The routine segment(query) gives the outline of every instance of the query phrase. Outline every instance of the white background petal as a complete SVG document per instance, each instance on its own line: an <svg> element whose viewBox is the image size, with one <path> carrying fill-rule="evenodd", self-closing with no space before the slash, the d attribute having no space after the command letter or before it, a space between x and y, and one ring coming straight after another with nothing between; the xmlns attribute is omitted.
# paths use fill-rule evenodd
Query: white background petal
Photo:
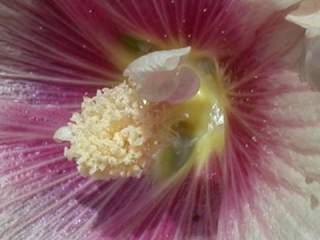
<svg viewBox="0 0 320 240"><path fill-rule="evenodd" d="M293 6L293 5L298 3L302 1L300 0L272 0L272 1L275 5L277 7L280 9L285 9L289 7Z"/></svg>
<svg viewBox="0 0 320 240"><path fill-rule="evenodd" d="M303 1L300 5L298 9L294 11L289 15L287 17L288 20L297 24L305 28L320 28L320 1L318 0L309 0L307 1Z"/></svg>

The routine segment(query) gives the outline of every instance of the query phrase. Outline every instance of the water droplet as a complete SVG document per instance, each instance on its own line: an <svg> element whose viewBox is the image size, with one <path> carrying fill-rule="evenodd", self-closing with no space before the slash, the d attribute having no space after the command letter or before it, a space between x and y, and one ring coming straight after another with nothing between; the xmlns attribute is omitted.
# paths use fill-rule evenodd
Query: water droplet
<svg viewBox="0 0 320 240"><path fill-rule="evenodd" d="M192 37L192 34L188 34L187 37L190 38Z"/></svg>
<svg viewBox="0 0 320 240"><path fill-rule="evenodd" d="M205 7L202 11L204 12L202 13L206 13L208 9L206 8Z"/></svg>
<svg viewBox="0 0 320 240"><path fill-rule="evenodd" d="M94 12L92 11L94 10L90 9L87 11L91 14Z"/></svg>

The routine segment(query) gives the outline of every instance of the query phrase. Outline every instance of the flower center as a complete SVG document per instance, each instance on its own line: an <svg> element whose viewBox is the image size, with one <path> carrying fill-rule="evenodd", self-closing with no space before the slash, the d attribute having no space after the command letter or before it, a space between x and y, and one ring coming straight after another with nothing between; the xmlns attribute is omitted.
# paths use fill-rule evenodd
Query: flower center
<svg viewBox="0 0 320 240"><path fill-rule="evenodd" d="M103 179L126 177L139 177L144 174L151 174L156 177L165 178L194 165L201 166L213 154L220 154L224 147L224 114L222 106L224 105L220 83L221 74L216 71L213 62L205 58L193 57L185 58L190 53L190 48L155 52L141 57L130 64L124 73L128 80L111 89L106 88L98 91L96 96L92 98L84 98L80 113L74 113L68 125L57 130L54 137L57 140L70 142L70 146L65 149L65 156L70 160L75 160L82 175Z"/></svg>
<svg viewBox="0 0 320 240"><path fill-rule="evenodd" d="M170 128L175 132L175 138L155 154L155 165L153 174L161 178L165 178L173 175L179 172L183 173L192 166L196 166L200 168L213 155L221 154L224 150L225 124L225 115L224 110L227 105L224 96L224 90L221 86L221 76L218 72L214 73L205 68L208 64L214 66L210 60L206 59L198 59L193 63L197 63L195 70L200 77L200 87L196 94L191 98L183 102L173 105L167 113L172 120Z"/></svg>

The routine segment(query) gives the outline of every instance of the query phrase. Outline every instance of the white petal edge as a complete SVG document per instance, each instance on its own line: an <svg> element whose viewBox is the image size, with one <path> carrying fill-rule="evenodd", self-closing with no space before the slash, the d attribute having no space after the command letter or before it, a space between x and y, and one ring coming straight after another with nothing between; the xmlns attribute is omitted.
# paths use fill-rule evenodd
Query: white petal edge
<svg viewBox="0 0 320 240"><path fill-rule="evenodd" d="M302 1L303 0L272 0L271 2L274 4L277 9L282 10L290 7Z"/></svg>
<svg viewBox="0 0 320 240"><path fill-rule="evenodd" d="M294 11L289 14L286 18L287 20L292 22L302 27L307 29L312 28L320 28L320 0L306 0L301 2L300 6Z"/></svg>

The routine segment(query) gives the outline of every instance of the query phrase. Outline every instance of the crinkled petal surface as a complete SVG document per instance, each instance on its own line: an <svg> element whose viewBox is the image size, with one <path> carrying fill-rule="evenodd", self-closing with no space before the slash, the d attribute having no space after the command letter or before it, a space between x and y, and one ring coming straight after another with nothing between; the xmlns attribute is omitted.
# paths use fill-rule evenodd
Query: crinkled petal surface
<svg viewBox="0 0 320 240"><path fill-rule="evenodd" d="M274 239L279 240L306 239L314 240L320 237L319 223L320 215L319 201L320 159L319 141L320 137L320 93L311 91L308 86L300 81L296 70L303 48L304 30L284 19L288 13L283 4L280 8L268 1L230 0L213 1L209 0L176 0L172 1L158 0L107 0L103 1L75 0L38 1L34 0L1 0L0 17L0 238L4 240L131 239L205 239L228 240ZM195 165L183 177L169 179L160 184L146 176L140 179L97 181L79 176L74 163L63 159L64 144L55 143L52 139L55 130L66 124L73 112L79 109L83 96L94 94L97 88L115 84L121 77L123 71L131 61L152 51L181 48L188 45L219 63L225 74L224 84L228 92L229 108L226 112L225 122L227 135L223 154L214 155L199 168Z"/></svg>

